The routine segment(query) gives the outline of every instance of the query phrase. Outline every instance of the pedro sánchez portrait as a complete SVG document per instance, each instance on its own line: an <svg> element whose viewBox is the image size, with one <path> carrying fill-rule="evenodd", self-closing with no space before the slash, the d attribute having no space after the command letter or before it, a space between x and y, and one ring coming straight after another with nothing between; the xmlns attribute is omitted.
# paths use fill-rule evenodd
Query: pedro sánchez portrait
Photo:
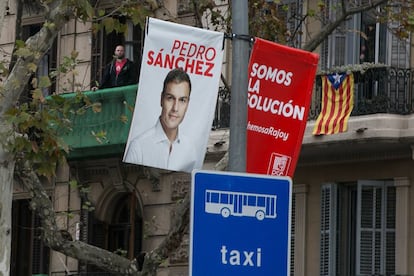
<svg viewBox="0 0 414 276"><path fill-rule="evenodd" d="M153 126L136 137L130 143L124 158L124 162L138 164L171 170L182 171L191 171L195 166L197 159L197 152L190 137L186 136L180 129L180 125L184 119L190 103L191 87L191 81L189 75L182 69L177 68L170 71L164 79L162 91L160 94L160 99L161 113Z"/></svg>
<svg viewBox="0 0 414 276"><path fill-rule="evenodd" d="M195 169L201 169L203 165L212 124L214 118L221 72L224 48L224 33L217 32L161 20L152 18L147 18L137 94L128 137L123 158L123 162L174 171L178 171L191 173Z"/></svg>

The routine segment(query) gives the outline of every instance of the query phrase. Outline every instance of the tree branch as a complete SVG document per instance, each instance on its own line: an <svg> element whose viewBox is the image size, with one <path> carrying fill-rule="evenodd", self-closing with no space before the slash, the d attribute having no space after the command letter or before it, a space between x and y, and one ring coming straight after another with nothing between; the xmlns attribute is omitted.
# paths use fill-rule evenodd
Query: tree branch
<svg viewBox="0 0 414 276"><path fill-rule="evenodd" d="M19 57L16 62L16 63L5 82L0 99L2 103L2 108L0 108L0 116L3 116L5 112L17 102L29 79L32 73L30 64L38 64L44 55L51 46L59 32L69 20L75 17L71 7L68 7L63 0L57 0L50 3L48 7L48 11L45 17L46 21L41 30L26 41L26 46L31 52L31 56Z"/></svg>
<svg viewBox="0 0 414 276"><path fill-rule="evenodd" d="M318 35L311 39L304 45L303 49L307 51L313 51L343 22L347 19L346 18L352 15L372 9L377 7L390 1L388 0L379 0L375 1L371 1L367 4L347 9L344 3L342 5L341 14L334 21L327 24L322 28Z"/></svg>
<svg viewBox="0 0 414 276"><path fill-rule="evenodd" d="M60 230L57 225L56 216L50 199L39 178L26 162L23 168L18 168L15 174L24 185L32 194L31 207L41 219L43 241L50 248L66 255L95 265L101 268L112 272L133 275L140 275L138 271L138 265L136 260L129 260L116 254L80 241L72 241L64 238Z"/></svg>
<svg viewBox="0 0 414 276"><path fill-rule="evenodd" d="M186 231L187 228L188 230L190 211L190 196L188 192L177 208L175 219L172 223L173 227L167 236L163 241L157 248L152 251L147 253L144 260L142 272L141 276L147 276L156 275L156 272L161 263L165 261L179 246Z"/></svg>

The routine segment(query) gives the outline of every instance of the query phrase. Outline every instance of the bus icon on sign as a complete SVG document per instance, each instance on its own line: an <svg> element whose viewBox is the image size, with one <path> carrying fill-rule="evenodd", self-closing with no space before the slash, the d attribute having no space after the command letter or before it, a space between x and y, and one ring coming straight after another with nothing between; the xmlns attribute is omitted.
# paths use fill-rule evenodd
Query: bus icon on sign
<svg viewBox="0 0 414 276"><path fill-rule="evenodd" d="M259 220L262 220L266 218L276 218L276 201L277 197L276 195L262 194L238 192L215 190L206 190L205 195L205 213L220 214L225 218L229 217L230 215L244 217L255 217Z"/></svg>

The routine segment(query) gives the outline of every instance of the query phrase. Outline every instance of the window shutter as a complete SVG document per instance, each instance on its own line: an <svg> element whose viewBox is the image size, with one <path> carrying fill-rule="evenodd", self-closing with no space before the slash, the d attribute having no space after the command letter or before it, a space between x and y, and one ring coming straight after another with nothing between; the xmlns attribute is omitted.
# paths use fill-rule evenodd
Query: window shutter
<svg viewBox="0 0 414 276"><path fill-rule="evenodd" d="M320 245L320 276L327 275L336 275L336 257L337 249L336 251L337 215L337 184L331 183L322 185L321 194L321 222Z"/></svg>
<svg viewBox="0 0 414 276"><path fill-rule="evenodd" d="M396 190L395 186L387 186L386 189L386 216L385 214L386 220L386 238L385 247L386 245L385 254L385 271L387 275L395 274L395 237L396 215Z"/></svg>
<svg viewBox="0 0 414 276"><path fill-rule="evenodd" d="M290 275L294 275L294 268L295 262L294 264L295 249L294 251L295 245L295 235L296 215L296 198L295 193L292 193L292 197L291 218L291 236L290 241L291 239L290 256Z"/></svg>
<svg viewBox="0 0 414 276"><path fill-rule="evenodd" d="M411 38L403 39L399 38L390 31L386 31L389 29L393 30L398 29L400 24L398 22L394 22L389 24L386 29L384 25L384 31L387 35L388 44L384 43L389 49L388 56L388 64L393 67L402 68L410 68L410 44ZM400 7L396 5L393 9L395 13L399 12Z"/></svg>
<svg viewBox="0 0 414 276"><path fill-rule="evenodd" d="M389 273L394 274L395 268L395 200L395 189L390 181L358 181L358 188L357 213L357 236L356 275L363 275L382 274Z"/></svg>
<svg viewBox="0 0 414 276"><path fill-rule="evenodd" d="M343 33L337 32L334 35L333 48L332 46L333 52L333 59L332 66L338 66L345 65L345 53L346 37Z"/></svg>
<svg viewBox="0 0 414 276"><path fill-rule="evenodd" d="M357 266L358 274L373 274L374 268L375 244L375 232L374 228L375 206L375 201L376 193L374 188L368 188L362 189L359 185L358 189L358 193L359 213L358 211L359 225L358 229L359 253L357 256L359 266Z"/></svg>
<svg viewBox="0 0 414 276"><path fill-rule="evenodd" d="M322 69L326 69L335 66L339 66L344 65L348 62L346 58L346 47L352 46L347 44L347 32L344 30L349 27L344 22L340 27L335 30L322 45L321 50L321 65ZM325 4L327 12L325 20L330 22L336 19L338 15L337 14L340 9L337 7L341 4L336 0L326 0Z"/></svg>
<svg viewBox="0 0 414 276"><path fill-rule="evenodd" d="M391 46L391 50L389 63L392 67L403 68L408 68L409 66L409 57L408 53L410 48L406 47L410 44L406 41L398 38L394 35L395 34L389 33L389 38Z"/></svg>

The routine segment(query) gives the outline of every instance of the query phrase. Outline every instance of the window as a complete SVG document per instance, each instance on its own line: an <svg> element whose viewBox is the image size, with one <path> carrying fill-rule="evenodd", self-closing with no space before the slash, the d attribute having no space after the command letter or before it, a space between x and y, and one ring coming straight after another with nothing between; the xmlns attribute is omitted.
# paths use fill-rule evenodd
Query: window
<svg viewBox="0 0 414 276"><path fill-rule="evenodd" d="M349 37L349 33L345 30L351 27L349 25L354 24L354 17L352 19L342 23L321 45L321 61L320 61L322 69L325 69L336 66L339 66L350 63L354 63L355 62L346 60L347 57L347 53L352 53L356 50L348 48L350 47L354 48L353 44L349 45L347 43L355 43L353 35ZM325 7L326 14L324 14L324 19L320 24L327 24L334 20L338 17L338 12L342 10L338 8L340 2L336 0L325 0L326 9Z"/></svg>
<svg viewBox="0 0 414 276"><path fill-rule="evenodd" d="M143 34L139 26L134 26L131 22L124 18L120 18L120 22L127 24L127 30L126 34L114 32L107 34L104 29L93 35L92 46L91 82L91 86L96 86L96 84L100 82L102 76L103 70L108 63L112 61L115 48L119 44L125 45L125 56L136 63L135 64L139 69L141 62L142 56L143 38Z"/></svg>
<svg viewBox="0 0 414 276"><path fill-rule="evenodd" d="M355 183L346 183L340 184L332 183L323 185L321 192L321 221L320 244L320 275L390 275L395 274L395 233L396 191L392 181L359 181Z"/></svg>
<svg viewBox="0 0 414 276"><path fill-rule="evenodd" d="M104 249L121 254L130 259L139 256L141 252L143 232L142 231L143 226L142 217L137 206L137 199L134 194L122 194L118 199L111 203L113 212L109 222L97 220L92 212L87 215L88 216L82 215L84 224L86 219L88 225L81 230L81 236L86 242ZM92 265L88 265L80 263L80 272L101 272L100 269Z"/></svg>
<svg viewBox="0 0 414 276"><path fill-rule="evenodd" d="M248 204L246 205L251 206L257 206L256 201L257 196L248 196Z"/></svg>
<svg viewBox="0 0 414 276"><path fill-rule="evenodd" d="M287 26L286 25L287 29L292 36L288 42L287 40L289 46L297 48L301 48L302 38L303 10L303 1L293 0L285 0L281 2L278 11L278 16L281 20L286 22Z"/></svg>
<svg viewBox="0 0 414 276"><path fill-rule="evenodd" d="M386 47L387 43L386 38L386 29L384 24L380 24L376 22L376 16L374 11L369 11L361 13L360 25L360 29L362 34L360 41L359 58L359 62L386 63Z"/></svg>
<svg viewBox="0 0 414 276"><path fill-rule="evenodd" d="M221 203L229 204L227 203L229 203L229 199L227 198L229 198L229 194L222 194L221 197Z"/></svg>
<svg viewBox="0 0 414 276"><path fill-rule="evenodd" d="M265 197L259 196L257 198L257 206L261 207L265 207Z"/></svg>
<svg viewBox="0 0 414 276"><path fill-rule="evenodd" d="M322 45L321 60L323 69L350 64L355 64L367 62L391 64L392 60L406 60L407 55L406 48L403 52L401 45L396 42L396 38L391 37L387 30L387 26L384 24L377 23L376 11L370 10L353 16L341 24L329 37ZM336 12L341 11L338 7L340 1L334 0L326 0L327 9L331 11L326 17L327 22L336 19ZM393 55L400 54L399 58L390 59L392 53Z"/></svg>
<svg viewBox="0 0 414 276"><path fill-rule="evenodd" d="M55 40L52 46L44 56L40 62L37 69L36 74L31 77L35 77L48 76L49 73L57 68L57 44ZM25 40L37 33L41 28L43 24L39 22L39 24L26 25L22 27L22 39ZM31 83L30 85L31 80L30 78L28 85L28 89L22 93L21 98L22 101L28 101L31 97L30 91L32 89ZM43 95L46 96L52 94L56 89L56 82L52 80L53 81L51 87L43 89Z"/></svg>
<svg viewBox="0 0 414 276"><path fill-rule="evenodd" d="M10 271L10 275L14 276L38 274L48 274L49 254L49 249L44 244L41 237L40 219L30 209L29 204L29 200L14 200L12 206L12 251ZM26 260L23 263L22 260Z"/></svg>

